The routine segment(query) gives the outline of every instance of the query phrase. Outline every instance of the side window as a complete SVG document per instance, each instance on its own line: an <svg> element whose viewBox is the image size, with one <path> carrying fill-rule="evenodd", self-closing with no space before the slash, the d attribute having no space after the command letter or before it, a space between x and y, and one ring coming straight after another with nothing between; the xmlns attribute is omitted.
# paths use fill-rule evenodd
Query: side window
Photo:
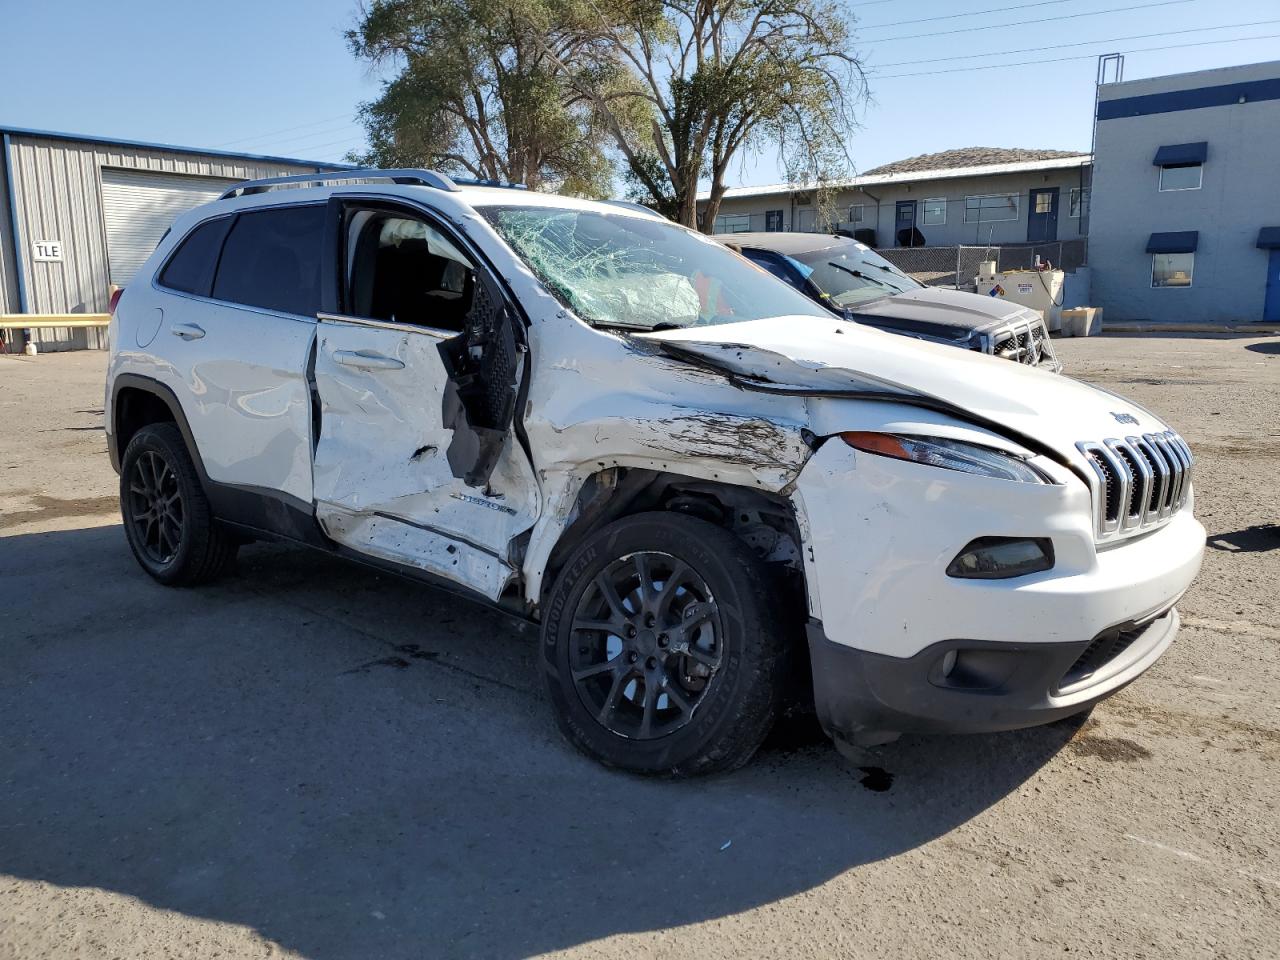
<svg viewBox="0 0 1280 960"><path fill-rule="evenodd" d="M178 291L204 296L209 295L217 259L232 218L223 217L201 223L183 239L162 270L159 279L160 285Z"/></svg>
<svg viewBox="0 0 1280 960"><path fill-rule="evenodd" d="M227 236L212 289L213 298L250 306L313 317L320 307L320 264L326 208L323 204L267 209L239 214Z"/></svg>
<svg viewBox="0 0 1280 960"><path fill-rule="evenodd" d="M442 233L424 220L396 213L358 209L346 217L346 243L347 261L344 308L349 315L390 322L406 323L460 332L470 311L476 283L474 264Z"/></svg>

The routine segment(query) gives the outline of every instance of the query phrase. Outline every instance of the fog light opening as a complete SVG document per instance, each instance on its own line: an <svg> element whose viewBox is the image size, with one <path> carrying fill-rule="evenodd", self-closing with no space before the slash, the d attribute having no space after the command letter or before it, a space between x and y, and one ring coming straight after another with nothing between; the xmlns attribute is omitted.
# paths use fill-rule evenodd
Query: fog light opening
<svg viewBox="0 0 1280 960"><path fill-rule="evenodd" d="M1051 569L1054 564L1053 542L1047 538L984 537L973 540L952 560L946 572L949 577L967 579L1004 579L1022 576Z"/></svg>

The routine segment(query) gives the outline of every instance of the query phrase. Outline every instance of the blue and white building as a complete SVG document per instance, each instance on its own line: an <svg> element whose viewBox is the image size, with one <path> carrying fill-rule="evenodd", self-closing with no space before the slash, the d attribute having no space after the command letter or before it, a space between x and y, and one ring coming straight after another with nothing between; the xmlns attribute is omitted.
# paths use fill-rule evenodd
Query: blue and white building
<svg viewBox="0 0 1280 960"><path fill-rule="evenodd" d="M1280 65L1280 61L1107 84L1099 88L1089 230L1089 257L1093 278L1092 301L1103 307L1107 321L1280 322Z"/></svg>

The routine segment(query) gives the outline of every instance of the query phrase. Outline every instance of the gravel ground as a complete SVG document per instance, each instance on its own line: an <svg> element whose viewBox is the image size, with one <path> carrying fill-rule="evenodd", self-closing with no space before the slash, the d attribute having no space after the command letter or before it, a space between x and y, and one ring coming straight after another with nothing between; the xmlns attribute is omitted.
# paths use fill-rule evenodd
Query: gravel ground
<svg viewBox="0 0 1280 960"><path fill-rule="evenodd" d="M103 353L0 360L0 957L305 957L325 960L549 954L600 957L1275 957L1280 935L1280 815L1277 811L1280 666L1280 339L1112 338L1061 342L1070 373L1139 399L1178 426L1199 457L1198 511L1211 534L1203 573L1182 604L1185 628L1167 655L1140 681L1097 708L1089 720L997 736L912 738L870 752L862 769L824 745L772 745L736 774L686 783L649 782L605 771L561 744L533 678L530 631L473 603L297 549L259 545L244 550L237 575L215 586L187 592L154 586L131 560L115 512L115 485L101 432Z"/></svg>

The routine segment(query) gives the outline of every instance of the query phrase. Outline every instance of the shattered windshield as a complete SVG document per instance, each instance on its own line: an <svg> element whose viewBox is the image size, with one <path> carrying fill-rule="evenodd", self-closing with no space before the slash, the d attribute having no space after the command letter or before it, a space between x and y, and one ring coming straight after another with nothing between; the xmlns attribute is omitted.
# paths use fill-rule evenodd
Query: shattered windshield
<svg viewBox="0 0 1280 960"><path fill-rule="evenodd" d="M919 289L924 286L902 272L863 244L851 242L845 244L794 256L788 259L822 292L840 307L852 307L887 296Z"/></svg>
<svg viewBox="0 0 1280 960"><path fill-rule="evenodd" d="M732 252L673 224L630 216L564 208L499 206L480 208L484 216L550 290L586 322L599 326L648 331L727 323L790 315L830 316L807 298Z"/></svg>

